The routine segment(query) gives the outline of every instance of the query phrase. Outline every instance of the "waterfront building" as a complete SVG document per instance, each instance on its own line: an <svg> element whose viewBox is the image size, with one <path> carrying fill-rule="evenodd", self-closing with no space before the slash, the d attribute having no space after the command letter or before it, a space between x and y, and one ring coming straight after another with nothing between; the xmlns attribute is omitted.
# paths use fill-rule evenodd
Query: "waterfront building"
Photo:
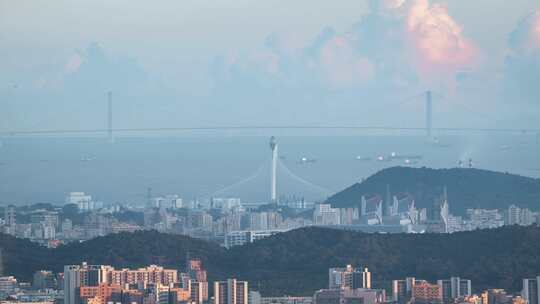
<svg viewBox="0 0 540 304"><path fill-rule="evenodd" d="M316 291L313 300L314 304L355 304L359 303L368 304L376 304L385 302L385 294L384 290L368 289L328 289Z"/></svg>
<svg viewBox="0 0 540 304"><path fill-rule="evenodd" d="M214 282L214 304L248 304L248 296L249 292L248 287L248 281L239 281L235 279L229 279L226 281L218 281Z"/></svg>
<svg viewBox="0 0 540 304"><path fill-rule="evenodd" d="M359 288L370 289L371 287L371 274L367 267L362 271L349 265L345 266L347 267L341 268L329 268L329 289L355 289Z"/></svg>
<svg viewBox="0 0 540 304"><path fill-rule="evenodd" d="M443 303L449 303L458 298L467 296L471 296L472 294L471 280L462 279L458 277L451 277L450 279L438 280L437 283L440 287L442 292L443 298Z"/></svg>
<svg viewBox="0 0 540 304"><path fill-rule="evenodd" d="M427 282L422 282L414 285L412 292L412 302L420 304L441 304L443 300L443 296L441 287L437 284L431 284Z"/></svg>
<svg viewBox="0 0 540 304"><path fill-rule="evenodd" d="M525 301L529 304L540 304L540 276L535 277L537 278L523 279L522 296Z"/></svg>

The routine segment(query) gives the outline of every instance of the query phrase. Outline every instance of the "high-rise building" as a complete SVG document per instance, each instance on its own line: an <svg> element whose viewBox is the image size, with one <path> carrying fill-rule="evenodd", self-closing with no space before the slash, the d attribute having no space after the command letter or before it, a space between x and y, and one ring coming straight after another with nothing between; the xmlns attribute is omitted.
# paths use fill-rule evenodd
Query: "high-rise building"
<svg viewBox="0 0 540 304"><path fill-rule="evenodd" d="M262 302L262 298L260 292L256 291L249 291L248 296L248 304L261 304ZM311 302L310 304L312 304Z"/></svg>
<svg viewBox="0 0 540 304"><path fill-rule="evenodd" d="M413 277L408 277L404 280L393 280L392 283L392 290L393 300L396 302L401 303L405 303L409 301L411 299L412 295L412 290L416 282L415 278Z"/></svg>
<svg viewBox="0 0 540 304"><path fill-rule="evenodd" d="M32 214L31 215L30 220L31 218L31 223L36 224L42 224L49 225L55 227L55 228L59 226L59 217L57 212L47 211L39 211Z"/></svg>
<svg viewBox="0 0 540 304"><path fill-rule="evenodd" d="M535 277L537 278L527 279L523 279L522 298L529 304L539 304L540 302L540 276Z"/></svg>
<svg viewBox="0 0 540 304"><path fill-rule="evenodd" d="M11 294L15 292L17 288L17 280L12 276L3 276L5 277L0 277L0 296L6 296Z"/></svg>
<svg viewBox="0 0 540 304"><path fill-rule="evenodd" d="M168 285L178 282L178 271L173 269L166 269L160 266L151 265L144 268L134 269L122 269L116 270L111 267L105 274L105 282L113 284L123 285L128 284L157 284Z"/></svg>
<svg viewBox="0 0 540 304"><path fill-rule="evenodd" d="M183 201L179 196L179 195L174 194L172 195L167 195L164 197L158 197L150 198L150 207L155 208L175 208L173 209L185 208L186 206Z"/></svg>
<svg viewBox="0 0 540 304"><path fill-rule="evenodd" d="M510 225L518 225L522 222L520 222L521 212L521 208L520 208L515 205L511 205L508 207L507 214L507 224Z"/></svg>
<svg viewBox="0 0 540 304"><path fill-rule="evenodd" d="M449 205L447 193L447 188L444 186L443 195L437 199L435 201L428 217L427 228L427 232L443 233L449 233L449 217L450 216L449 209Z"/></svg>
<svg viewBox="0 0 540 304"><path fill-rule="evenodd" d="M97 286L103 283L107 283L107 272L113 270L112 266L96 265L88 265L85 261L80 265L68 265L64 266L64 304L78 304L78 296L79 288L85 286Z"/></svg>
<svg viewBox="0 0 540 304"><path fill-rule="evenodd" d="M240 246L249 243L280 233L287 231L285 230L264 230L260 231L233 231L226 233L225 238L225 247L230 248L236 246Z"/></svg>
<svg viewBox="0 0 540 304"><path fill-rule="evenodd" d="M55 288L56 284L56 278L54 274L50 271L41 270L34 273L33 278L32 287L35 289L40 290L47 289L51 289Z"/></svg>
<svg viewBox="0 0 540 304"><path fill-rule="evenodd" d="M191 291L192 297L192 301L194 301L198 304L208 301L208 290L207 273L204 269L201 260L193 258L187 260L186 270L189 277L189 282L188 280L189 287L187 288Z"/></svg>
<svg viewBox="0 0 540 304"><path fill-rule="evenodd" d="M329 289L316 291L314 297L314 304L356 304L361 303L366 304L370 304L385 303L385 295L384 290L366 289L359 288L361 289Z"/></svg>
<svg viewBox="0 0 540 304"><path fill-rule="evenodd" d="M442 292L443 298L443 303L450 303L454 299L462 297L468 296L472 295L471 280L461 279L458 277L451 277L450 279L442 280L438 280L437 283L440 287Z"/></svg>
<svg viewBox="0 0 540 304"><path fill-rule="evenodd" d="M121 290L121 286L116 284L111 284L101 283L96 286L81 286L78 291L78 298L77 303L100 304L107 304L111 299L113 293L119 293Z"/></svg>
<svg viewBox="0 0 540 304"><path fill-rule="evenodd" d="M382 224L383 214L383 199L378 195L367 197L363 196L361 197L360 212L361 220L365 223L369 225L373 225Z"/></svg>
<svg viewBox="0 0 540 304"><path fill-rule="evenodd" d="M495 228L500 227L504 225L504 218L502 214L496 209L487 210L485 209L467 209L466 212L468 219L466 230L487 229Z"/></svg>
<svg viewBox="0 0 540 304"><path fill-rule="evenodd" d="M196 302L194 303L199 304L205 303L208 299L208 282L198 282L193 280L189 280L189 284L188 289L189 290L191 295L190 297L192 302Z"/></svg>
<svg viewBox="0 0 540 304"><path fill-rule="evenodd" d="M206 282L207 280L207 274L206 270L204 270L201 260L196 258L190 258L192 259L188 259L186 264L186 269L191 279L196 281L199 282Z"/></svg>
<svg viewBox="0 0 540 304"><path fill-rule="evenodd" d="M400 303L405 303L407 298L407 294L406 281L404 280L393 280L392 283L392 298L395 302Z"/></svg>
<svg viewBox="0 0 540 304"><path fill-rule="evenodd" d="M16 231L16 214L15 207L11 205L10 205L5 208L4 215L5 234L15 235Z"/></svg>
<svg viewBox="0 0 540 304"><path fill-rule="evenodd" d="M178 283L178 272L173 269L165 269L159 266L153 265L144 268L134 269L123 269L115 270L112 266L102 265L89 265L85 262L80 265L68 265L64 266L64 304L79 304L80 301L81 287L97 287L84 289L88 298L95 299L92 301L102 301L102 298L95 296L91 296L93 293L106 288L102 286L108 286L114 289L110 292L115 292L114 286L127 286L132 285L146 287L147 286L163 286L168 287ZM189 298L189 292L187 288L180 293L182 298ZM91 303L94 304L104 304L102 303Z"/></svg>
<svg viewBox="0 0 540 304"><path fill-rule="evenodd" d="M522 208L520 214L520 225L527 226L532 225L536 220L536 214L529 209L527 208Z"/></svg>
<svg viewBox="0 0 540 304"><path fill-rule="evenodd" d="M313 297L295 297L286 296L282 297L262 297L259 304L313 304ZM252 304L258 304L256 303L249 303Z"/></svg>
<svg viewBox="0 0 540 304"><path fill-rule="evenodd" d="M186 303L191 297L191 292L187 289L177 287L163 286L158 283L158 287L160 287L160 291L158 294L158 304L169 304Z"/></svg>
<svg viewBox="0 0 540 304"><path fill-rule="evenodd" d="M229 279L226 281L218 281L214 282L214 304L248 304L248 282L244 281L238 281L235 279Z"/></svg>
<svg viewBox="0 0 540 304"><path fill-rule="evenodd" d="M87 195L83 192L70 192L66 198L65 203L68 204L76 204L80 212L81 211L89 211L101 208L103 204L100 202L93 201L91 196Z"/></svg>
<svg viewBox="0 0 540 304"><path fill-rule="evenodd" d="M332 208L330 204L317 204L313 213L313 223L316 225L340 225L340 214L338 209Z"/></svg>
<svg viewBox="0 0 540 304"><path fill-rule="evenodd" d="M412 302L422 304L438 304L442 303L443 298L442 291L441 287L436 284L431 284L427 282L421 282L413 286L412 297Z"/></svg>
<svg viewBox="0 0 540 304"><path fill-rule="evenodd" d="M515 296L506 293L505 289L488 289L481 294L482 304L526 304L526 301L520 296Z"/></svg>
<svg viewBox="0 0 540 304"><path fill-rule="evenodd" d="M223 211L228 211L242 207L241 199L239 198L212 198L211 201L211 208L220 209Z"/></svg>
<svg viewBox="0 0 540 304"><path fill-rule="evenodd" d="M338 208L340 220L339 218L339 221L340 225L352 225L358 223L359 219L359 212L358 208Z"/></svg>
<svg viewBox="0 0 540 304"><path fill-rule="evenodd" d="M114 292L111 296L111 302L117 304L142 304L152 302L147 300L152 296L146 294L145 290L129 289L124 288L119 292ZM90 304L92 303L87 303Z"/></svg>
<svg viewBox="0 0 540 304"><path fill-rule="evenodd" d="M371 274L367 267L362 271L349 265L345 266L347 267L341 268L329 268L329 289L355 289L359 288L370 289L371 287Z"/></svg>
<svg viewBox="0 0 540 304"><path fill-rule="evenodd" d="M365 270L363 272L362 270L362 275L361 288L370 289L372 288L372 286L371 271L370 273L367 267L363 269ZM359 284L355 282L356 283L355 286L359 286L361 284Z"/></svg>

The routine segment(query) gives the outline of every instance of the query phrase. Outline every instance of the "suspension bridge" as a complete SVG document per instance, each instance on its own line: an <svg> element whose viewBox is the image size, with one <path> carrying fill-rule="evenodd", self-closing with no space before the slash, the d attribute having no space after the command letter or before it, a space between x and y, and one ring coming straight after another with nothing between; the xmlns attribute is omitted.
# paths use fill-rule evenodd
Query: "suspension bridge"
<svg viewBox="0 0 540 304"><path fill-rule="evenodd" d="M540 138L540 128L492 128L488 127L484 128L478 127L443 127L435 126L433 122L434 96L441 101L448 101L444 95L430 91L425 91L394 106L400 106L407 103L419 101L422 95L424 100L425 121L423 126L401 126L381 125L367 124L369 125L335 124L288 124L284 125L280 124L272 125L261 124L251 125L217 125L195 126L151 127L138 128L136 127L122 128L113 126L113 110L112 93L108 91L107 98L107 124L103 127L84 129L69 128L61 129L36 129L14 130L0 130L0 136L4 137L11 136L68 135L103 134L107 135L110 142L114 141L114 134L128 134L176 132L219 131L274 130L352 130L375 131L402 131L419 133L423 133L430 137L435 132L441 133L450 132L506 133L523 134L535 134L538 141ZM475 117L482 117L492 121L496 120L480 112L474 111L462 104L453 103L452 106L459 106Z"/></svg>
<svg viewBox="0 0 540 304"><path fill-rule="evenodd" d="M464 127L458 126L444 127L435 125L433 117L434 109L443 102L451 102L446 97L431 91L427 91L394 104L395 108L412 103L416 103L417 108L423 106L424 121L422 126L400 126L368 124L364 125L350 124L280 124L270 125L264 124L191 126L128 128L115 127L114 123L112 92L107 93L107 110L106 123L103 127L83 129L72 128L54 129L46 129L32 128L21 130L0 130L0 138L6 137L58 135L74 135L102 134L108 137L109 142L114 142L114 136L124 134L156 133L161 134L165 132L189 132L208 131L212 132L229 131L242 131L265 130L271 131L284 130L340 130L383 131L404 131L431 137L436 133L454 132L481 133L531 134L536 135L536 142L540 143L540 129L528 128L518 128ZM259 190L262 184L269 185L268 197L270 202L277 203L279 199L278 192L292 194L294 190L284 190L288 186L295 184L302 187L292 187L296 189L302 188L303 193L309 192L321 198L327 197L334 192L310 181L294 173L278 155L271 146L272 151L271 159L265 161L250 175L230 185L225 186L207 195L207 198L218 197L234 196L246 188L253 188L256 183ZM492 122L497 120L481 112L477 112L461 104L452 103L452 106L460 106L475 117L481 117ZM270 176L270 180L261 181ZM262 186L264 190L267 186Z"/></svg>

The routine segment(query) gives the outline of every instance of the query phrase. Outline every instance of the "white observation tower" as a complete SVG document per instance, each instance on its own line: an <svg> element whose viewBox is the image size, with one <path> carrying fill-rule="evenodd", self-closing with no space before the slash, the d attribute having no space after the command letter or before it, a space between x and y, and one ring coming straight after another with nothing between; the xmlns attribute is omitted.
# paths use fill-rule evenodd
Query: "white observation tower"
<svg viewBox="0 0 540 304"><path fill-rule="evenodd" d="M270 139L270 147L272 152L271 165L271 202L277 204L277 172L278 150L278 145L274 136L273 135Z"/></svg>

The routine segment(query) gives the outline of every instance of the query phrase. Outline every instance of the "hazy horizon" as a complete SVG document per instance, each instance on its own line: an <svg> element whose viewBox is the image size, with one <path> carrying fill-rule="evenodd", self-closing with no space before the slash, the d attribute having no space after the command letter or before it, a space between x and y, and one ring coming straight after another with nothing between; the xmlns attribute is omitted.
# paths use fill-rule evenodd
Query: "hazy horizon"
<svg viewBox="0 0 540 304"><path fill-rule="evenodd" d="M451 1L399 0L341 1L339 7L326 2L298 1L284 5L278 1L222 1L166 1L155 4L127 1L96 1L81 3L66 1L0 1L0 107L0 131L66 128L75 129L102 128L106 122L106 92L113 91L115 128L226 125L343 124L424 127L423 91L434 91L434 127L539 128L540 99L540 5L535 1Z"/></svg>

